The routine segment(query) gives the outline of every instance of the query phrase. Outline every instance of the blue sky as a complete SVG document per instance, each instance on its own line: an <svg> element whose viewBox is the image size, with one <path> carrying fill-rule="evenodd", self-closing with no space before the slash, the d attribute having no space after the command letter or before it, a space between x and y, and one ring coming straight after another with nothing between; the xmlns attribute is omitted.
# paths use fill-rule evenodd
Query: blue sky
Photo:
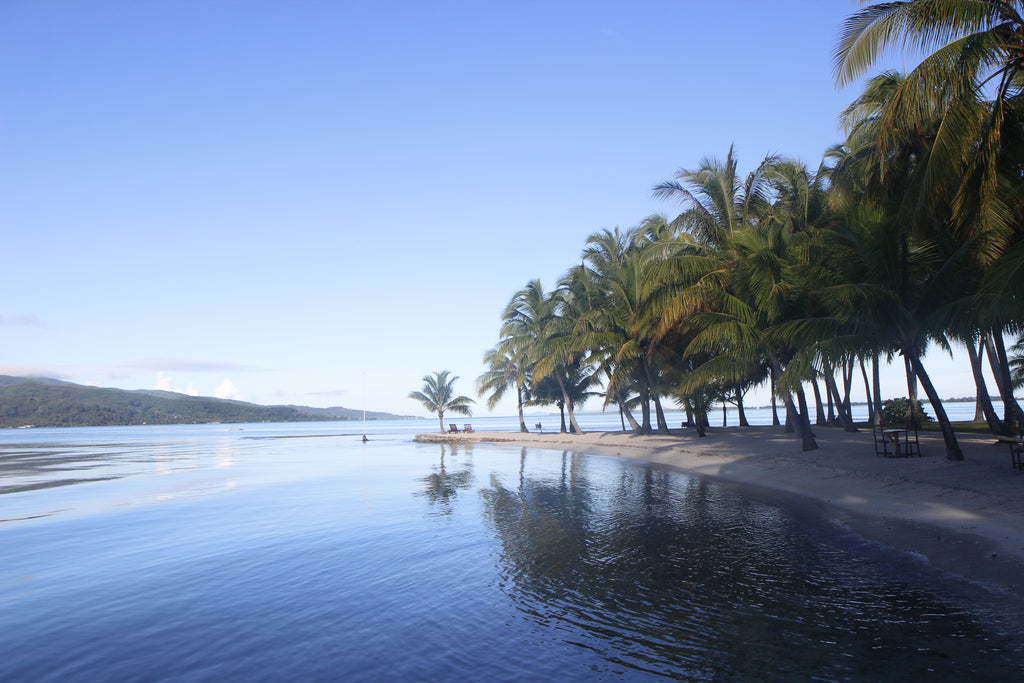
<svg viewBox="0 0 1024 683"><path fill-rule="evenodd" d="M83 383L132 389L160 388L267 403L332 404L419 415L423 409L405 397L428 371L449 369L462 378L457 388L473 397L483 352L495 342L501 313L512 294L534 277L549 287L579 258L586 236L603 228L630 227L652 213L674 214L678 207L651 199L651 186L708 155L723 157L733 143L745 171L770 152L801 158L813 166L841 136L836 117L857 90L836 91L829 58L839 23L857 6L849 0L689 2L290 2L42 0L0 3L0 292L0 373L49 375ZM974 394L967 362L948 363L929 355L942 395ZM900 371L887 376L885 394L906 395Z"/></svg>

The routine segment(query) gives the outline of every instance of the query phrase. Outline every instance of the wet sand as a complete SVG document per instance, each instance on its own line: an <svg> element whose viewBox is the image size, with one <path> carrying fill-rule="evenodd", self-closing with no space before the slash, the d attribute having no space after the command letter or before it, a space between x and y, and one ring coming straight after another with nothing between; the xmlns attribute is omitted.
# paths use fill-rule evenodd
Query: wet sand
<svg viewBox="0 0 1024 683"><path fill-rule="evenodd" d="M548 433L488 432L419 435L416 440L451 443L500 443L570 450L588 454L632 458L665 465L687 472L746 487L761 498L802 502L877 543L919 555L933 566L998 589L1005 588L1024 598L1024 472L1012 469L1008 447L992 436L957 434L965 459L961 462L947 461L940 434L920 433L922 458L883 458L875 455L871 430L847 433L837 428L815 427L819 450L802 452L799 439L777 427L712 428L703 439L690 430L676 431L670 436L640 436L619 432L592 432L581 435Z"/></svg>

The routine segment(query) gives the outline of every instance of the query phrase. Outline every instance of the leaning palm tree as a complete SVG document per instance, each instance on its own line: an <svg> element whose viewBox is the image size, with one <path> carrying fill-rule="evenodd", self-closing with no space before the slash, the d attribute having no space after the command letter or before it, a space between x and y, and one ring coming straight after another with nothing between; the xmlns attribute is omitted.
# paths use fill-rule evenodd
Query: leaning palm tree
<svg viewBox="0 0 1024 683"><path fill-rule="evenodd" d="M573 413L574 407L583 403L588 398L600 395L598 392L590 391L591 387L598 385L597 373L578 360L569 366L558 369L533 384L530 398L527 404L533 406L554 405L558 407L560 412L560 433L579 433L575 417L571 417L571 427L567 428L566 421L566 411Z"/></svg>
<svg viewBox="0 0 1024 683"><path fill-rule="evenodd" d="M499 344L485 352L483 359L487 367L486 371L477 378L477 388L479 396L489 393L487 403L489 409L493 410L504 396L506 391L513 386L516 390L520 431L524 433L528 432L525 423L523 411L526 374L523 361L517 359L517 355L509 350L510 344Z"/></svg>
<svg viewBox="0 0 1024 683"><path fill-rule="evenodd" d="M411 392L408 397L418 401L430 412L436 412L438 416L441 434L445 432L444 425L444 413L449 412L470 416L472 412L469 404L476 403L471 399L463 395L455 396L454 384L458 377L453 375L448 371L444 370L423 376L424 383L423 390Z"/></svg>

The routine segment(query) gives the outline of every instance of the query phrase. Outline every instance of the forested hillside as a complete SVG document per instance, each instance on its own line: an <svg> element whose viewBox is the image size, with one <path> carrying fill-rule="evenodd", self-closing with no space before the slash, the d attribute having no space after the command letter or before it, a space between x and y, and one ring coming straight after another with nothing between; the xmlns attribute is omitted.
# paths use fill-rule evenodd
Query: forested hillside
<svg viewBox="0 0 1024 683"><path fill-rule="evenodd" d="M50 427L231 422L276 422L345 420L362 418L362 412L344 408L313 408L301 406L266 406L243 402L204 397L196 397L164 391L129 391L117 389L90 387L49 379L0 376L0 428L31 426ZM402 416L367 412L366 419L396 419Z"/></svg>

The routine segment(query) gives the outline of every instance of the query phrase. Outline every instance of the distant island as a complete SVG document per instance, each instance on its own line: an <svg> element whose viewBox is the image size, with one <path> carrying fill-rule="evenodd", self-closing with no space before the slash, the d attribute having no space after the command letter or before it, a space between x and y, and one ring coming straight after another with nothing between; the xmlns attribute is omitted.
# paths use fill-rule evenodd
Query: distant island
<svg viewBox="0 0 1024 683"><path fill-rule="evenodd" d="M155 424L234 423L363 420L363 411L341 407L320 408L292 405L267 406L240 401L194 396L159 390L126 390L85 386L57 379L0 375L0 428L104 426ZM415 417L368 411L364 414L367 420L396 419L420 419Z"/></svg>

